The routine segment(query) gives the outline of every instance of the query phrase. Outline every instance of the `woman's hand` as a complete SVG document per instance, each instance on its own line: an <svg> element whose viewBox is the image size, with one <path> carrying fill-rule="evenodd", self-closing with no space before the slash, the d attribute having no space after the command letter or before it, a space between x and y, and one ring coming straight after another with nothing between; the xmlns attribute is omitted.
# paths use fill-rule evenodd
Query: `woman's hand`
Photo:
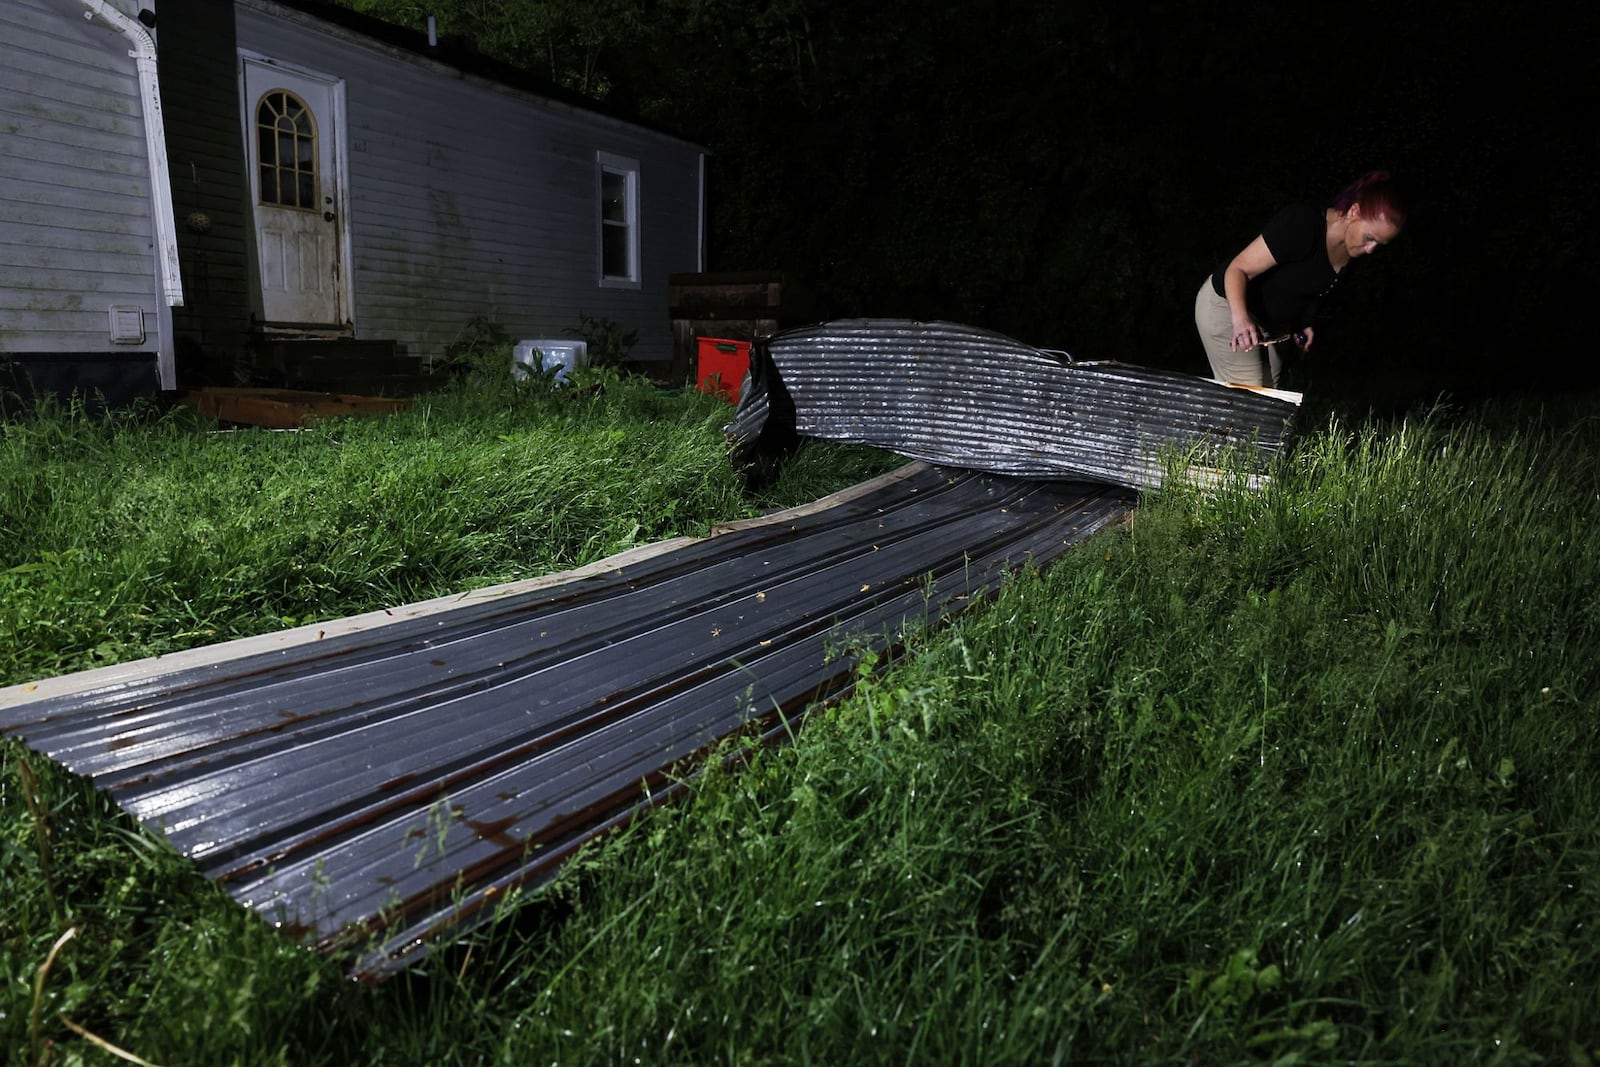
<svg viewBox="0 0 1600 1067"><path fill-rule="evenodd" d="M1296 343L1303 352L1308 352L1312 345L1314 338L1314 328L1308 325L1302 328L1295 336Z"/></svg>
<svg viewBox="0 0 1600 1067"><path fill-rule="evenodd" d="M1232 333L1230 349L1234 351L1246 351L1259 345L1265 338L1264 333L1256 322L1248 314L1233 317Z"/></svg>

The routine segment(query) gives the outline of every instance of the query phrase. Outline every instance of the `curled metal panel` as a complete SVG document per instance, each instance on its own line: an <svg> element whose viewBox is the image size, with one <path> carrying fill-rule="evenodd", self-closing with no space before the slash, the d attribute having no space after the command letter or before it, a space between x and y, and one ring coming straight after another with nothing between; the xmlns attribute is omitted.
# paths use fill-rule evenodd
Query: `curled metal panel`
<svg viewBox="0 0 1600 1067"><path fill-rule="evenodd" d="M1231 462L1259 475L1285 444L1300 395L1232 386L1190 375L1116 363L1075 363L1001 335L954 323L860 319L785 330L759 345L729 433L736 463L749 471L780 453L796 436L859 442L885 448L913 458L1023 477L1085 479L1136 488L1158 487L1164 475L1163 449L1179 450L1201 471Z"/></svg>
<svg viewBox="0 0 1600 1067"><path fill-rule="evenodd" d="M550 585L397 615L399 621L266 647L254 639L207 649L204 661L183 655L0 691L0 729L92 780L123 808L162 834L237 900L306 945L325 950L377 936L354 970L375 979L403 967L434 943L479 922L512 887L548 877L579 846L676 791L675 774L724 738L746 729L779 735L808 703L848 686L861 648L893 647L907 628L938 622L991 592L1015 564L1044 564L1125 512L1132 495L1108 485L1029 481L916 465L830 506L801 508Z"/></svg>

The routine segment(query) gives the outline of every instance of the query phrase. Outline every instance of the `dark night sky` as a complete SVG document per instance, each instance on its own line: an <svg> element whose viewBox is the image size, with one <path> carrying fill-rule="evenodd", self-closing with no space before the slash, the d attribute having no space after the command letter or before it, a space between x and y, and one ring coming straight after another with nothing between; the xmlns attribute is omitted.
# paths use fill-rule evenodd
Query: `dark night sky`
<svg viewBox="0 0 1600 1067"><path fill-rule="evenodd" d="M697 31L669 22L604 53L617 90L609 102L709 146L710 270L780 270L815 296L815 316L902 316L963 321L1078 355L1207 372L1192 320L1194 290L1216 261L1243 246L1278 208L1293 200L1324 201L1362 171L1389 168L1410 192L1410 219L1402 238L1351 271L1337 316L1321 323L1315 355L1291 368L1289 387L1389 405L1517 392L1562 393L1600 387L1588 313L1600 290L1595 247L1600 135L1588 100L1600 78L1600 5L1588 0L1512 5L1499 0L1282 4L1282 0L1091 4L1078 0L811 0L791 5L731 4ZM796 26L768 17L778 9L805 12L802 50L787 47Z"/></svg>
<svg viewBox="0 0 1600 1067"><path fill-rule="evenodd" d="M1371 323L1348 332L1367 346L1343 344L1340 363L1354 373L1383 374L1423 393L1436 386L1467 394L1527 389L1544 392L1598 385L1585 313L1600 281L1594 249L1598 128L1584 98L1598 81L1594 5L1463 5L1436 15L1424 7L1364 20L1364 29L1339 31L1356 20L1354 7L1324 25L1328 32L1299 49L1282 40L1280 82L1297 86L1262 129L1243 107L1224 123L1224 143L1266 143L1269 157L1281 155L1284 183L1325 191L1370 164L1391 167L1407 184L1413 199L1412 220L1401 242L1361 265L1362 298Z"/></svg>
<svg viewBox="0 0 1600 1067"><path fill-rule="evenodd" d="M927 174L902 163L924 143L953 143L957 183L990 189L1019 156L1041 156L1071 176L1018 189L1017 210L1039 216L1021 265L1004 266L1005 248L986 248L917 279L908 256L942 254L936 233L896 250L876 238L875 209L915 227L912 215L896 215L895 192L851 210L827 164L779 145L780 162L800 174L786 204L790 227L822 226L809 254L854 259L854 275L826 264L817 271L826 296L832 269L843 312L958 317L1082 355L1204 370L1191 319L1194 289L1223 248L1241 246L1280 205L1295 199L1323 200L1367 168L1390 168L1410 192L1411 220L1400 242L1358 265L1340 319L1324 329L1315 361L1296 367L1297 387L1416 400L1443 393L1463 399L1514 391L1559 392L1599 386L1586 311L1600 293L1593 242L1600 136L1585 99L1600 79L1594 4L1325 5L1232 4L1214 14L1188 4L1123 5L1093 24L1099 40L1019 40L1014 27L1029 5L998 7L973 1L941 9L956 13L920 112L869 87L846 107L873 116L880 137L901 142L888 182L905 181L904 199L929 187ZM1007 296L964 296L951 274L1008 273ZM984 213L981 192L934 210L960 245L962 212ZM715 267L745 269L772 265L741 258ZM808 214L838 217L835 229L806 220ZM897 273L914 279L899 291L886 278ZM724 150L712 167L737 165Z"/></svg>

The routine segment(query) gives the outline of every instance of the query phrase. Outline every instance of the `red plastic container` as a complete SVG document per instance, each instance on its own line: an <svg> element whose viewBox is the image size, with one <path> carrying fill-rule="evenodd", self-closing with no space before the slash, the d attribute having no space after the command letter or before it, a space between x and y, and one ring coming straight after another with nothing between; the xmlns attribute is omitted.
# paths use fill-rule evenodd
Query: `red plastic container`
<svg viewBox="0 0 1600 1067"><path fill-rule="evenodd" d="M697 387L704 392L721 394L731 402L738 402L742 382L749 368L750 342L710 337L697 337Z"/></svg>

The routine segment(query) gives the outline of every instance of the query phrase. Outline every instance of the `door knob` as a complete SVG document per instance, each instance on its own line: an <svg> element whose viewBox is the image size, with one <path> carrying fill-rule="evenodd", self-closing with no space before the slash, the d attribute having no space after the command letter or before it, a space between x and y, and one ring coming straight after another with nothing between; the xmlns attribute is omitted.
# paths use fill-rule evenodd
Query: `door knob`
<svg viewBox="0 0 1600 1067"><path fill-rule="evenodd" d="M324 220L330 222L334 221L336 215L331 211L325 211L323 215Z"/></svg>

